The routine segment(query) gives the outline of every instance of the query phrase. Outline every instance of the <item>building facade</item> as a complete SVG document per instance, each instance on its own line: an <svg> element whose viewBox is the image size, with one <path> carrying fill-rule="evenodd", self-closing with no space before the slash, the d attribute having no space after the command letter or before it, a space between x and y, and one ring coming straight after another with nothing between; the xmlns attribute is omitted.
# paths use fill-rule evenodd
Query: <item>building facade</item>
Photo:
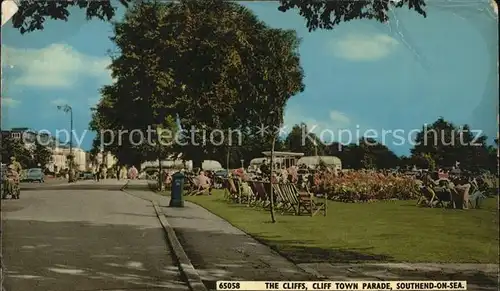
<svg viewBox="0 0 500 291"><path fill-rule="evenodd" d="M53 172L57 172L63 169L69 168L69 161L68 156L70 155L70 151L69 146L63 145L65 146L58 146L53 149L52 156L52 162L46 167ZM80 148L72 148L72 153L74 157L74 161L76 165L76 170L85 171L87 166L86 161L86 152Z"/></svg>
<svg viewBox="0 0 500 291"><path fill-rule="evenodd" d="M115 166L117 162L117 160L115 156L108 152L104 152L100 151L97 155L95 159L91 159L90 154L91 153L86 153L87 169L91 169L99 166L102 165L107 169L111 168Z"/></svg>

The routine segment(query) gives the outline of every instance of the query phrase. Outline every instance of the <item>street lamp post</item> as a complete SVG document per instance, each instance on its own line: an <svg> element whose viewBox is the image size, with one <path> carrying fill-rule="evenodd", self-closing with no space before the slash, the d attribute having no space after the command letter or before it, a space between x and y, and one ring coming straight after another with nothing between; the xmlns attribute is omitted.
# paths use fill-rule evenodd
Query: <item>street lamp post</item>
<svg viewBox="0 0 500 291"><path fill-rule="evenodd" d="M69 156L70 156L69 168L68 179L68 183L74 182L73 181L73 166L74 160L73 151L73 147L72 143L73 139L73 113L72 108L71 106L66 104L67 105L61 105L57 106L57 109L70 114L70 139L69 148L70 152Z"/></svg>

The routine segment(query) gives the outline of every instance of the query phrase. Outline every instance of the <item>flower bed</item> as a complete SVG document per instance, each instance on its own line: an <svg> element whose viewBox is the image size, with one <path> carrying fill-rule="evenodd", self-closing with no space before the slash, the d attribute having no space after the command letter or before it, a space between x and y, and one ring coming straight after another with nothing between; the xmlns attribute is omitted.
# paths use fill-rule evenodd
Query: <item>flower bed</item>
<svg viewBox="0 0 500 291"><path fill-rule="evenodd" d="M380 174L360 171L354 171L338 176L331 174L323 174L315 178L315 183L314 192L320 193L324 193L332 200L347 202L365 202L379 200L390 200L392 199L405 200L418 198L419 189L416 178L402 176L384 175Z"/></svg>

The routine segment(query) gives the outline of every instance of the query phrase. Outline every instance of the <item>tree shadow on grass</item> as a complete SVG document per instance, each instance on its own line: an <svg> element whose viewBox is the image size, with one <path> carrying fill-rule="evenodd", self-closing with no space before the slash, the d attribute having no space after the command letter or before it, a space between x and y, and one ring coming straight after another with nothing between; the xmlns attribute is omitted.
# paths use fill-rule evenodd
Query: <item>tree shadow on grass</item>
<svg viewBox="0 0 500 291"><path fill-rule="evenodd" d="M294 262L298 264L303 263L333 262L336 263L355 263L373 261L383 261L388 262L393 260L392 256L378 254L374 254L370 251L374 248L367 247L365 248L342 249L332 248L327 248L308 246L308 242L306 241L299 242L295 241L279 240L278 243L270 239L258 239L258 241L270 246L270 247Z"/></svg>
<svg viewBox="0 0 500 291"><path fill-rule="evenodd" d="M178 268L170 256L163 232L160 228L123 225L98 225L86 222L53 222L5 220L2 226L2 245L4 272L4 285L7 290L59 291L76 290L121 290L125 289L170 290L188 290L179 274Z"/></svg>

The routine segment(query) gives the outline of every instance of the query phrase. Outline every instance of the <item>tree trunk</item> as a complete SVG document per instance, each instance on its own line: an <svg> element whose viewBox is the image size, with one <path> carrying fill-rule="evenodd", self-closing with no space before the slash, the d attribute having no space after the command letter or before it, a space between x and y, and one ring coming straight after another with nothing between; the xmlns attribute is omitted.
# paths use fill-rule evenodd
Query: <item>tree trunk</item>
<svg viewBox="0 0 500 291"><path fill-rule="evenodd" d="M159 166L158 183L158 190L161 191L162 189L163 182L163 178L162 161L161 156L162 155L158 154Z"/></svg>
<svg viewBox="0 0 500 291"><path fill-rule="evenodd" d="M274 193L272 185L273 181L274 158L275 145L276 141L276 136L274 133L272 140L271 150L270 167L270 181L271 185L270 190L270 201L271 199L270 210L271 222L274 223L276 222L275 218L274 209Z"/></svg>
<svg viewBox="0 0 500 291"><path fill-rule="evenodd" d="M202 170L202 160L197 154L196 157L194 157L192 161L193 163L193 170L196 169L199 171Z"/></svg>
<svg viewBox="0 0 500 291"><path fill-rule="evenodd" d="M226 163L226 169L228 172L229 175L230 157L231 152L231 148L229 145L227 148Z"/></svg>

